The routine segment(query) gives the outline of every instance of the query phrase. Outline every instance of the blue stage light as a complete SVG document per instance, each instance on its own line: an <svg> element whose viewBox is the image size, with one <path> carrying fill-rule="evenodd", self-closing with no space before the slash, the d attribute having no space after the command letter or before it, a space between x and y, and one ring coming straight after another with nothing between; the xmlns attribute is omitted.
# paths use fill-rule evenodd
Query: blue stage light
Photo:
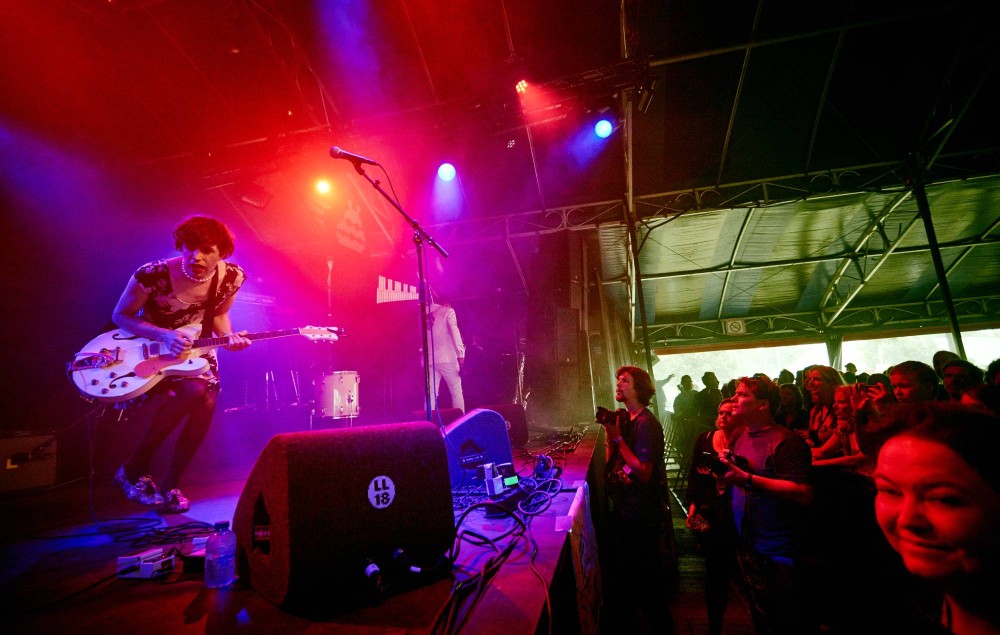
<svg viewBox="0 0 1000 635"><path fill-rule="evenodd" d="M455 178L456 174L456 169L452 164L448 163L442 163L438 169L438 177L442 180L447 182L451 181Z"/></svg>
<svg viewBox="0 0 1000 635"><path fill-rule="evenodd" d="M612 122L607 119L602 119L596 123L594 130L596 135L601 138L606 138L611 135L614 129Z"/></svg>

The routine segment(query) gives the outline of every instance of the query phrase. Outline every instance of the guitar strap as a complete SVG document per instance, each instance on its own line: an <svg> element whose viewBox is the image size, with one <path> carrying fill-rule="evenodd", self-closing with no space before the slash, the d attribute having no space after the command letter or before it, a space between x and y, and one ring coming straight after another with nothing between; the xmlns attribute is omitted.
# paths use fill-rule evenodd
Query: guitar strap
<svg viewBox="0 0 1000 635"><path fill-rule="evenodd" d="M216 266L212 279L206 306L205 312L203 316L201 338L211 338L213 334L213 327L215 308L216 289L218 285L218 273L219 267Z"/></svg>

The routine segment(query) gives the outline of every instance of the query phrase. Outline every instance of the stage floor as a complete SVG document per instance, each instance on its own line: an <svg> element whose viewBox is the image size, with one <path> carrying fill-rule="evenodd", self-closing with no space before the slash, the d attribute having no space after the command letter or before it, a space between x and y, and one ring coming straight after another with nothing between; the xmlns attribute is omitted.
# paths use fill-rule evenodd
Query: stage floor
<svg viewBox="0 0 1000 635"><path fill-rule="evenodd" d="M446 600L453 580L441 579L335 618L312 619L277 608L251 588L239 584L228 590L205 590L202 575L183 571L180 565L160 580L120 579L115 575L117 558L158 546L186 551L193 535L207 534L215 520L231 520L245 484L244 479L197 483L185 489L193 504L189 512L179 515L161 514L125 500L106 474L93 483L83 480L41 490L6 493L0 499L0 512L7 521L0 544L0 595L6 633L104 633L111 629L122 632L161 633L300 632L427 633ZM681 517L675 512L680 580L672 604L678 634L706 633L701 564ZM510 635L531 630L523 625L536 622L537 605L517 607L517 594L502 588L491 591L502 603L482 611L511 614L515 628L493 619L491 631ZM743 635L752 633L744 604L734 588L726 634ZM533 433L526 450L515 450L515 465L532 465L532 447L547 449L559 433ZM566 512L574 495L569 493L544 517L531 521L536 531L549 531ZM551 552L544 557L550 579L561 554ZM516 555L500 569L521 567L528 576L528 559L519 562ZM545 618L535 626L545 633L549 628ZM568 632L555 623L553 632ZM502 577L493 584L503 588Z"/></svg>

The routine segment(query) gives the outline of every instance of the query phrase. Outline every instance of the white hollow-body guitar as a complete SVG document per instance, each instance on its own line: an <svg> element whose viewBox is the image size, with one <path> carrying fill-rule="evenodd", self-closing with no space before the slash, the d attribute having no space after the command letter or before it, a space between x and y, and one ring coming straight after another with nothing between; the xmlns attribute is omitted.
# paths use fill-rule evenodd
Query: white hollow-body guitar
<svg viewBox="0 0 1000 635"><path fill-rule="evenodd" d="M191 350L180 356L171 354L163 343L134 335L122 329L108 331L90 341L67 366L67 371L78 390L89 400L114 403L138 397L151 389L163 379L172 376L198 376L207 371L210 362L202 355L213 349L229 344L229 337L197 338L202 329L201 324L191 324L176 329L194 340ZM252 333L244 336L253 341L297 335L301 335L314 342L335 342L343 330L337 327L307 327Z"/></svg>

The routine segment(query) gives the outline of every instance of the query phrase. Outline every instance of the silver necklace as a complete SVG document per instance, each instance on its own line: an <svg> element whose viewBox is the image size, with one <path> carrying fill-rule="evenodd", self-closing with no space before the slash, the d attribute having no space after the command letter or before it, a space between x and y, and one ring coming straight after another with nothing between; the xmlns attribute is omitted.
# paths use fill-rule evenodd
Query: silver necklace
<svg viewBox="0 0 1000 635"><path fill-rule="evenodd" d="M193 282L199 283L203 283L212 279L212 275L207 275L206 277L200 278L193 275L187 268L185 260L182 258L180 262L183 275L188 279Z"/></svg>

